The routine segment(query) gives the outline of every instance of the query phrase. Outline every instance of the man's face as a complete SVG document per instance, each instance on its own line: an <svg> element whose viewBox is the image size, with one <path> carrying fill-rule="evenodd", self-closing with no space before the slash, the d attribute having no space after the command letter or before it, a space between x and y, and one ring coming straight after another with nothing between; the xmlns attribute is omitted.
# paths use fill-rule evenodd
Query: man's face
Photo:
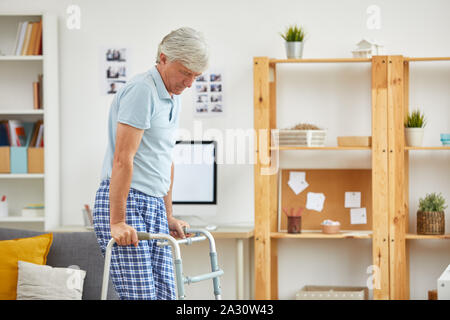
<svg viewBox="0 0 450 320"><path fill-rule="evenodd" d="M186 88L190 88L194 80L202 73L197 73L190 70L178 61L169 62L166 56L161 52L160 58L160 62L158 68L162 77L167 90L171 94L180 95Z"/></svg>

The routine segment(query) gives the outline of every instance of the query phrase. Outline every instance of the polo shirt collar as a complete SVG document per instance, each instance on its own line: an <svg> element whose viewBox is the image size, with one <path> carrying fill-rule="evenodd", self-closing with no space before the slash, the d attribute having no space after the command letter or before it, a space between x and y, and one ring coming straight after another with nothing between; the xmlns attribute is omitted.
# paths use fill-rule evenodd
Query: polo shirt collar
<svg viewBox="0 0 450 320"><path fill-rule="evenodd" d="M155 82L158 94L161 100L162 99L172 99L171 95L170 95L165 86L161 76L159 72L156 67L157 66L155 66L150 69L150 73Z"/></svg>

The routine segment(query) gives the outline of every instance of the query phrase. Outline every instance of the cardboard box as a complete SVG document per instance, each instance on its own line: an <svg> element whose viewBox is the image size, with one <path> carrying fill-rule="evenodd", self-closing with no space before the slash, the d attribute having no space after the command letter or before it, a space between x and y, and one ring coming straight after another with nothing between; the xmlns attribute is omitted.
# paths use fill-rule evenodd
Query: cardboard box
<svg viewBox="0 0 450 320"><path fill-rule="evenodd" d="M371 136L344 136L340 137L337 137L337 140L338 146L347 147L370 147L372 138Z"/></svg>
<svg viewBox="0 0 450 320"><path fill-rule="evenodd" d="M304 286L296 295L296 300L368 300L368 287L350 287L328 286Z"/></svg>
<svg viewBox="0 0 450 320"><path fill-rule="evenodd" d="M10 147L5 146L1 146L3 147L0 147L0 173L10 173Z"/></svg>
<svg viewBox="0 0 450 320"><path fill-rule="evenodd" d="M32 147L28 148L28 173L44 173L44 148L30 148Z"/></svg>

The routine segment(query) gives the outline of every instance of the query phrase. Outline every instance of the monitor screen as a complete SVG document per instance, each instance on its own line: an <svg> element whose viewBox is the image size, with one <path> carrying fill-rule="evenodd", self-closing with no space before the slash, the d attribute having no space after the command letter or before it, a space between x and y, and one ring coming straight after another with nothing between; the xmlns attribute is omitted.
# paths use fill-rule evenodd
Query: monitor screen
<svg viewBox="0 0 450 320"><path fill-rule="evenodd" d="M172 202L174 205L185 204L199 205L203 204L208 205L216 204L216 178L217 174L216 161L216 141L177 141L173 151L174 173L172 196Z"/></svg>

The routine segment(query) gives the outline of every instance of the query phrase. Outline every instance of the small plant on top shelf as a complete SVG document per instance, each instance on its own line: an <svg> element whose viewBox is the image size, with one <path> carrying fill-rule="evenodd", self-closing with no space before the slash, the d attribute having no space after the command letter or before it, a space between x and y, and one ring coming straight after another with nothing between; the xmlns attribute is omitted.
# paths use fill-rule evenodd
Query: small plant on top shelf
<svg viewBox="0 0 450 320"><path fill-rule="evenodd" d="M425 116L421 111L417 109L407 115L405 122L405 128L424 128L426 124Z"/></svg>
<svg viewBox="0 0 450 320"><path fill-rule="evenodd" d="M425 115L421 111L417 109L408 114L405 120L404 127L405 125L405 131L406 145L409 146L418 147L422 146L423 141L424 129L426 125Z"/></svg>
<svg viewBox="0 0 450 320"><path fill-rule="evenodd" d="M290 25L284 33L280 33L281 37L285 40L286 52L288 59L297 59L302 58L303 52L303 46L305 35L304 27L295 25Z"/></svg>
<svg viewBox="0 0 450 320"><path fill-rule="evenodd" d="M304 39L305 34L304 30L301 26L299 27L295 25L291 25L286 29L285 33L280 33L280 34L285 41L290 42L302 42Z"/></svg>
<svg viewBox="0 0 450 320"><path fill-rule="evenodd" d="M417 213L417 234L435 235L444 234L445 232L445 215L444 211L447 207L445 204L445 200L441 193L437 194L433 193L427 194L425 198L419 198L419 209Z"/></svg>

